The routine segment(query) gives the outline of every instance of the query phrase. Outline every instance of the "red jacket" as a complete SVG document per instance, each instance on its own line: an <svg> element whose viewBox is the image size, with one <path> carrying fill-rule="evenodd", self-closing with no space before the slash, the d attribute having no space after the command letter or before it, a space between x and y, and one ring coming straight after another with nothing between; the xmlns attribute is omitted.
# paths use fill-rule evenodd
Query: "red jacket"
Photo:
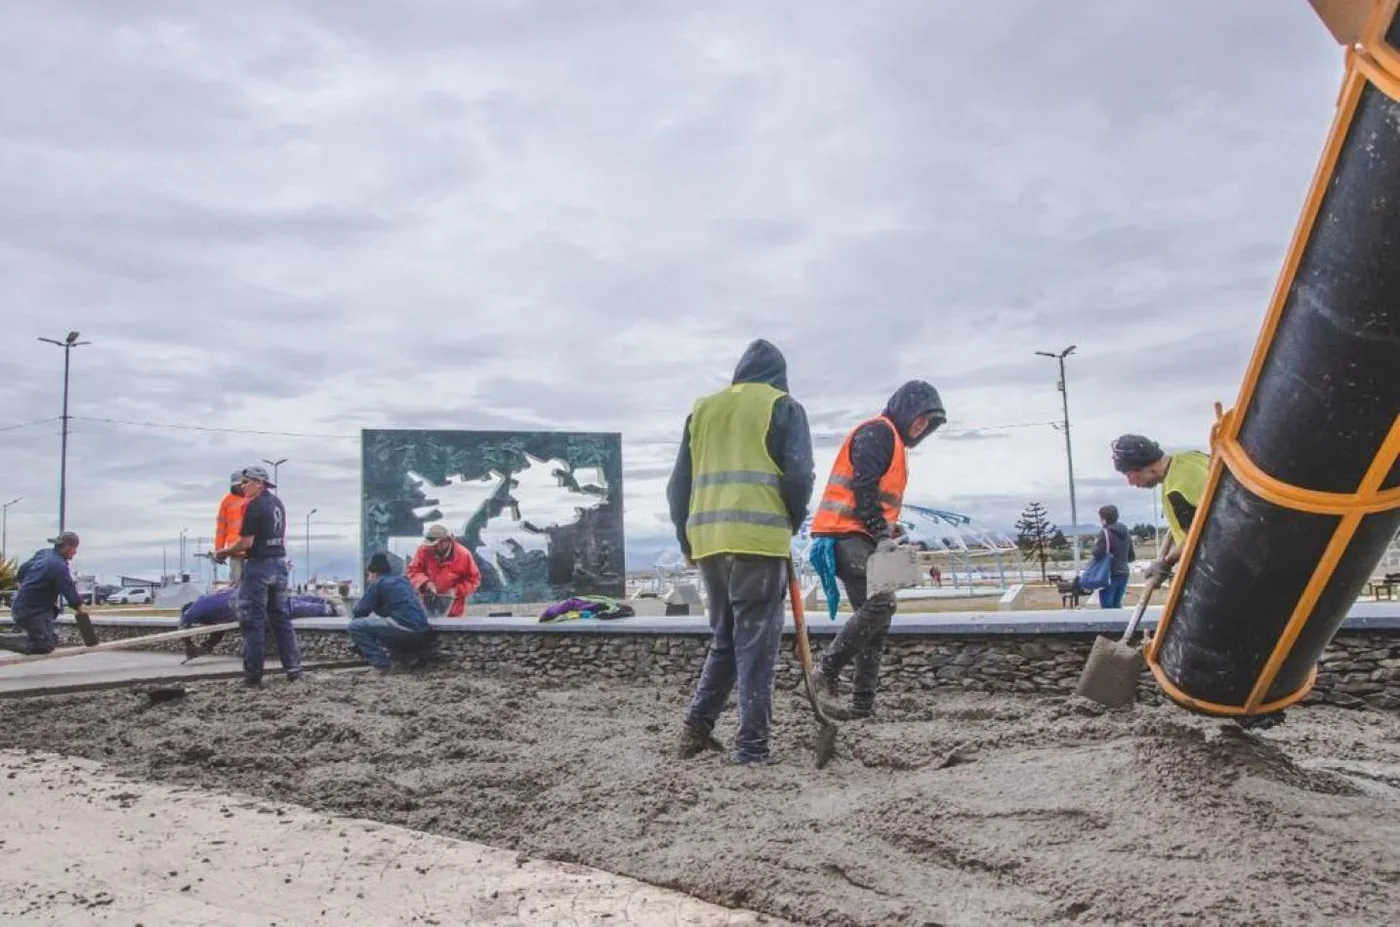
<svg viewBox="0 0 1400 927"><path fill-rule="evenodd" d="M439 595L455 595L455 599L448 613L448 617L463 617L465 609L466 600L481 584L480 572L470 551L461 544L454 541L453 551L447 559L439 558L430 542L419 547L406 571L406 577L415 590L421 591L423 584L430 582Z"/></svg>

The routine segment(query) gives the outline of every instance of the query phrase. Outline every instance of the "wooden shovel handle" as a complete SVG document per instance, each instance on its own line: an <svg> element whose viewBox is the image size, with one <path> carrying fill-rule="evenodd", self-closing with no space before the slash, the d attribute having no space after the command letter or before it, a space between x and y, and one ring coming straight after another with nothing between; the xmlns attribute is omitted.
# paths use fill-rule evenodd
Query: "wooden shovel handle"
<svg viewBox="0 0 1400 927"><path fill-rule="evenodd" d="M806 631L804 610L794 564L790 555L788 561L788 575L789 597L791 601L794 621L796 644L800 661L804 670L811 672L813 663L809 640Z"/></svg>

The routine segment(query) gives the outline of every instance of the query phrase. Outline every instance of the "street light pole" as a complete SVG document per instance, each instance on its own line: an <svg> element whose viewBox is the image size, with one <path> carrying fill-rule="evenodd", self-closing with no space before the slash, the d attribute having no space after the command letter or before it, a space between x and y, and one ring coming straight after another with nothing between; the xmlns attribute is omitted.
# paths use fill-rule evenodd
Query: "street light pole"
<svg viewBox="0 0 1400 927"><path fill-rule="evenodd" d="M79 332L71 330L63 341L41 337L37 340L64 348L64 373L61 451L59 499L59 534L65 530L66 520L66 459L70 417L68 413L69 403L69 382L71 350L75 347L92 343L85 341L78 341Z"/></svg>
<svg viewBox="0 0 1400 927"><path fill-rule="evenodd" d="M179 537L179 541L180 545L179 550L179 570L181 577L181 581L183 582L185 571L185 556L187 527L182 527Z"/></svg>
<svg viewBox="0 0 1400 927"><path fill-rule="evenodd" d="M7 562L7 525L8 509L22 500L23 496L19 496L0 507L0 563Z"/></svg>
<svg viewBox="0 0 1400 927"><path fill-rule="evenodd" d="M274 485L273 489L274 493L279 482L279 471L280 465L287 462L286 458L275 461L264 459L261 461L273 468L272 481Z"/></svg>
<svg viewBox="0 0 1400 927"><path fill-rule="evenodd" d="M311 549L310 524L312 515L316 514L319 509L313 508L306 514L305 556L305 562L304 566L305 576L305 585L309 585L311 574Z"/></svg>
<svg viewBox="0 0 1400 927"><path fill-rule="evenodd" d="M1065 359L1075 351L1077 345L1071 345L1058 353L1037 351L1036 354L1054 359L1058 362L1059 370L1058 390L1062 393L1063 413L1063 428L1065 437L1072 525L1074 533L1073 543L1074 567L1077 574L1081 560L1081 541L1078 528L1076 492L1075 486L1069 413Z"/></svg>

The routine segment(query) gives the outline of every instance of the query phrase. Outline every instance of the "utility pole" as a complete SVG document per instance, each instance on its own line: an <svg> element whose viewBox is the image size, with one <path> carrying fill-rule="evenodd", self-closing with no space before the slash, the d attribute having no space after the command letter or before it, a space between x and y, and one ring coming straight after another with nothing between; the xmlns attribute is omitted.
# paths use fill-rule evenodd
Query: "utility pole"
<svg viewBox="0 0 1400 927"><path fill-rule="evenodd" d="M312 515L316 514L319 509L313 508L306 514L305 556L304 571L304 585L309 585L311 576L311 548L310 525Z"/></svg>
<svg viewBox="0 0 1400 927"><path fill-rule="evenodd" d="M71 330L63 341L40 337L40 341L58 346L64 349L64 372L63 395L61 451L59 498L59 533L62 534L66 525L66 467L67 445L69 430L69 383L71 350L78 346L91 344L87 341L78 341L79 332Z"/></svg>
<svg viewBox="0 0 1400 927"><path fill-rule="evenodd" d="M1063 413L1063 426L1066 448L1072 526L1074 531L1073 544L1074 567L1077 574L1081 560L1081 541L1077 516L1077 507L1073 463L1065 363L1065 359L1075 351L1077 345L1070 345L1058 353L1038 351L1035 354L1057 360L1059 368L1059 379L1057 388L1062 393Z"/></svg>
<svg viewBox="0 0 1400 927"><path fill-rule="evenodd" d="M279 471L280 465L287 462L286 458L275 461L263 459L262 462L268 464L273 470L272 479L273 485L273 491L275 494L277 485L280 483L279 476Z"/></svg>
<svg viewBox="0 0 1400 927"><path fill-rule="evenodd" d="M0 507L0 563L7 562L7 527L8 509L22 500L23 496L19 496Z"/></svg>
<svg viewBox="0 0 1400 927"><path fill-rule="evenodd" d="M185 575L185 556L187 527L182 527L179 537L179 570L182 583Z"/></svg>

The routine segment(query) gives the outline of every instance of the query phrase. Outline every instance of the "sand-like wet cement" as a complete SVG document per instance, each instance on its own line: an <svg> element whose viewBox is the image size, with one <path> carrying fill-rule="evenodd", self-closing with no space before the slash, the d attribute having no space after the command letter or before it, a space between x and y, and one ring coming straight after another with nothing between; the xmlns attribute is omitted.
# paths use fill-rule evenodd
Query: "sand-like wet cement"
<svg viewBox="0 0 1400 927"><path fill-rule="evenodd" d="M723 903L817 925L1073 923L1389 923L1400 908L1400 717L1319 707L1291 712L1287 724L1257 736L1167 707L1106 714L1067 699L934 693L885 697L879 721L845 723L837 758L822 772L811 766L812 721L794 693L777 698L775 744L783 761L767 768L736 768L714 753L683 763L670 752L686 692L607 684L554 690L523 680L484 680L445 672L403 677L326 676L300 687L278 682L257 693L226 683L192 683L185 698L153 706L130 690L0 704L0 744L86 756L135 776L230 790L494 844L533 856L586 864Z"/></svg>

